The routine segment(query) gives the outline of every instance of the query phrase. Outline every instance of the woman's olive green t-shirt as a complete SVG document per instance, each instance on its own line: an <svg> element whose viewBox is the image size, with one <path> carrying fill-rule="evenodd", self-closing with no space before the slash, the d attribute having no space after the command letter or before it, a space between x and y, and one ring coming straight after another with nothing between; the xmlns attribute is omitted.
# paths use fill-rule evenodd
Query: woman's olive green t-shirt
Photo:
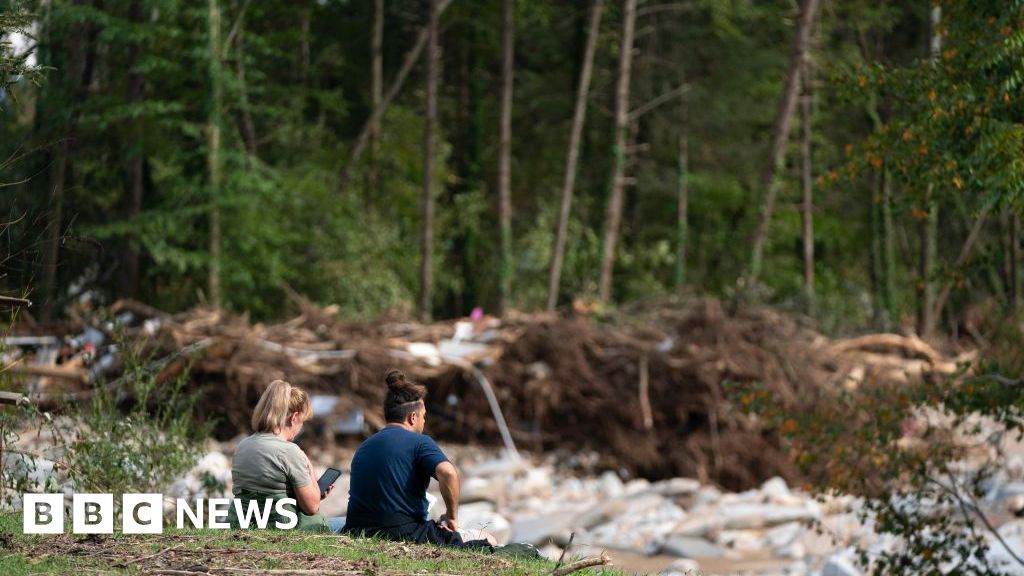
<svg viewBox="0 0 1024 576"><path fill-rule="evenodd" d="M306 456L296 444L271 433L256 433L242 440L239 444L233 460L232 471L233 491L236 496L243 490L264 493L294 493L294 490L310 484L312 480L309 475Z"/></svg>

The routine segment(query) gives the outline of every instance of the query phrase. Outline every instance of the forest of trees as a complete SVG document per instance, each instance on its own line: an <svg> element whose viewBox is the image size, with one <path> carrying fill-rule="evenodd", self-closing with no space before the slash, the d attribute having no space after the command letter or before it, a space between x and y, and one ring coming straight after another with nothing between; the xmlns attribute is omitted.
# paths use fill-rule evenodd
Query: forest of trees
<svg viewBox="0 0 1024 576"><path fill-rule="evenodd" d="M3 83L0 89L0 209L3 219L2 294L30 297L36 319L52 319L85 293L107 300L130 296L173 311L202 302L267 318L279 314L291 290L341 307L350 318L397 312L439 318L466 314L471 308L541 310L582 298L612 304L676 294L702 294L773 302L814 314L826 330L905 326L926 334L956 332L971 307L1014 309L1021 299L1021 210L1024 205L1024 3L1020 0L362 0L0 0Z"/></svg>

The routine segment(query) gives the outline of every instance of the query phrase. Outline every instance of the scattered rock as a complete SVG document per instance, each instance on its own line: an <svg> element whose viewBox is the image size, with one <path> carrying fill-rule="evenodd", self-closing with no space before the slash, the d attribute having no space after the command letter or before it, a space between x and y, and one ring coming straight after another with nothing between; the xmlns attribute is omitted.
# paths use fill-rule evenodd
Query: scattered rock
<svg viewBox="0 0 1024 576"><path fill-rule="evenodd" d="M599 502L591 509L579 515L574 523L576 527L588 530L598 525L607 523L623 515L626 511L628 507L627 502L622 499L615 499L606 501Z"/></svg>
<svg viewBox="0 0 1024 576"><path fill-rule="evenodd" d="M720 512L724 520L724 526L728 529L746 529L766 527L797 521L808 521L816 519L817 515L814 510L807 506L796 507L767 504L734 504L720 508Z"/></svg>
<svg viewBox="0 0 1024 576"><path fill-rule="evenodd" d="M535 517L514 521L511 526L511 541L528 543L538 546L546 544L552 541L567 541L571 528L575 521L576 511L569 509L557 510Z"/></svg>
<svg viewBox="0 0 1024 576"><path fill-rule="evenodd" d="M783 524L771 529L765 534L764 541L767 547L774 549L778 549L789 545L794 542L803 530L801 524L794 522Z"/></svg>
<svg viewBox="0 0 1024 576"><path fill-rule="evenodd" d="M469 503L481 501L489 502L493 504L499 504L505 499L505 483L502 479L494 478L469 477L461 482L461 486L460 503Z"/></svg>
<svg viewBox="0 0 1024 576"><path fill-rule="evenodd" d="M600 488L604 497L614 498L622 495L624 488L623 482L615 472L610 471L606 471L599 477Z"/></svg>
<svg viewBox="0 0 1024 576"><path fill-rule="evenodd" d="M723 496L721 491L717 488L713 486L702 486L696 493L693 498L693 506L696 507L711 505L717 503Z"/></svg>
<svg viewBox="0 0 1024 576"><path fill-rule="evenodd" d="M760 550L766 546L760 532L753 530L726 530L719 533L717 539L717 543L723 547L742 552L750 552Z"/></svg>
<svg viewBox="0 0 1024 576"><path fill-rule="evenodd" d="M652 491L670 498L675 498L694 495L700 488L700 484L698 480L687 478L672 478L672 479L660 481L655 483L651 486Z"/></svg>
<svg viewBox="0 0 1024 576"><path fill-rule="evenodd" d="M831 555L822 568L821 576L861 576L861 571L857 568L852 559L852 551L850 549Z"/></svg>
<svg viewBox="0 0 1024 576"><path fill-rule="evenodd" d="M768 501L774 501L778 498L785 498L791 495L786 481L780 477L776 476L763 483L760 488L760 492L766 497Z"/></svg>
<svg viewBox="0 0 1024 576"><path fill-rule="evenodd" d="M555 562L561 557L563 550L562 548L553 544L547 544L537 549L542 556L548 560Z"/></svg>
<svg viewBox="0 0 1024 576"><path fill-rule="evenodd" d="M799 560L804 558L807 554L806 549L802 543L798 541L796 541L774 550L775 555L781 558Z"/></svg>
<svg viewBox="0 0 1024 576"><path fill-rule="evenodd" d="M651 486L650 481L642 478L638 478L632 480L625 484L623 491L625 495L634 495L642 493L648 490Z"/></svg>
<svg viewBox="0 0 1024 576"><path fill-rule="evenodd" d="M493 505L487 502L478 502L459 506L459 520L460 528L489 532L495 537L499 545L504 545L510 542L511 526L508 520L503 516L495 512Z"/></svg>
<svg viewBox="0 0 1024 576"><path fill-rule="evenodd" d="M676 556L683 558L704 558L721 557L723 554L721 548L705 539L701 538L690 537L673 534L668 537L663 546L661 551L662 553Z"/></svg>
<svg viewBox="0 0 1024 576"><path fill-rule="evenodd" d="M697 561L689 558L680 558L664 569L660 574L662 576L695 576L699 574L700 566Z"/></svg>
<svg viewBox="0 0 1024 576"><path fill-rule="evenodd" d="M721 528L721 520L715 512L704 509L703 513L697 512L693 512L682 522L673 529L673 533L680 536L691 537L705 537L711 535Z"/></svg>

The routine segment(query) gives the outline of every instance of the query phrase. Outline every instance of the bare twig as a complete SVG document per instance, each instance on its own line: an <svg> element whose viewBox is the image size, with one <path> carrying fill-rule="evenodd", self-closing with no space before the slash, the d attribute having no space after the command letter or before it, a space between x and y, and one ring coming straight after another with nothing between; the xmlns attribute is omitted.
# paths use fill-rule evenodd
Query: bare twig
<svg viewBox="0 0 1024 576"><path fill-rule="evenodd" d="M662 94L635 109L629 113L629 120L634 121L658 107L686 93L690 87L686 85L682 85L668 92Z"/></svg>
<svg viewBox="0 0 1024 576"><path fill-rule="evenodd" d="M550 573L550 576L564 576L573 572L590 567L597 566L611 565L611 560L604 551L599 557L581 560L567 565Z"/></svg>
<svg viewBox="0 0 1024 576"><path fill-rule="evenodd" d="M561 565L564 559L566 554L572 545L575 535L575 530L569 534L570 536L568 542L564 549L563 549L557 562L553 570L557 570Z"/></svg>
<svg viewBox="0 0 1024 576"><path fill-rule="evenodd" d="M131 564L136 564L140 562L154 558L174 549L179 548L185 545L185 543L181 543L167 547L153 554L116 563L112 566L127 566Z"/></svg>
<svg viewBox="0 0 1024 576"><path fill-rule="evenodd" d="M230 50L235 38L239 32L240 28L250 4L250 0L246 0L238 14L224 43L221 52L221 57L225 59L228 57Z"/></svg>
<svg viewBox="0 0 1024 576"><path fill-rule="evenodd" d="M1024 385L1024 379L1015 379L997 374L985 374L967 378L962 381L961 384L973 384L988 381L992 381L1006 387L1016 387Z"/></svg>
<svg viewBox="0 0 1024 576"><path fill-rule="evenodd" d="M1024 559L1017 555L1013 549L1003 538L999 532L980 508L976 502L966 502L956 486L955 480L950 473L950 477L953 487L947 486L941 482L933 478L928 479L930 482L938 486L954 498L965 512L965 518L969 521L970 519L966 514L968 507L975 514L985 527L1005 549L1010 556L1019 564L1024 566Z"/></svg>

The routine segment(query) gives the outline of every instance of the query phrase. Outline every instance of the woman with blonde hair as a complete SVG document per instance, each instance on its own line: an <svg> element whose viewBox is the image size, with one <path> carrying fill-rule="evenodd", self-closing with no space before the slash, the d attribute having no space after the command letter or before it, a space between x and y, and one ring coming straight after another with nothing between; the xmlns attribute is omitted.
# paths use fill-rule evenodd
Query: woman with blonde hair
<svg viewBox="0 0 1024 576"><path fill-rule="evenodd" d="M321 531L328 531L328 522L319 512L321 496L309 458L293 441L313 412L309 398L305 391L282 380L274 380L261 395L253 413L251 423L254 433L241 441L235 453L232 468L233 491L235 498L241 500L242 508L248 509L249 501L256 500L262 510L265 500L275 501L284 498L294 498L297 504L298 529ZM288 523L287 519L279 518L274 511L269 522L272 527L276 522ZM237 520L232 512L231 523L237 526ZM331 492L332 486L323 497Z"/></svg>

